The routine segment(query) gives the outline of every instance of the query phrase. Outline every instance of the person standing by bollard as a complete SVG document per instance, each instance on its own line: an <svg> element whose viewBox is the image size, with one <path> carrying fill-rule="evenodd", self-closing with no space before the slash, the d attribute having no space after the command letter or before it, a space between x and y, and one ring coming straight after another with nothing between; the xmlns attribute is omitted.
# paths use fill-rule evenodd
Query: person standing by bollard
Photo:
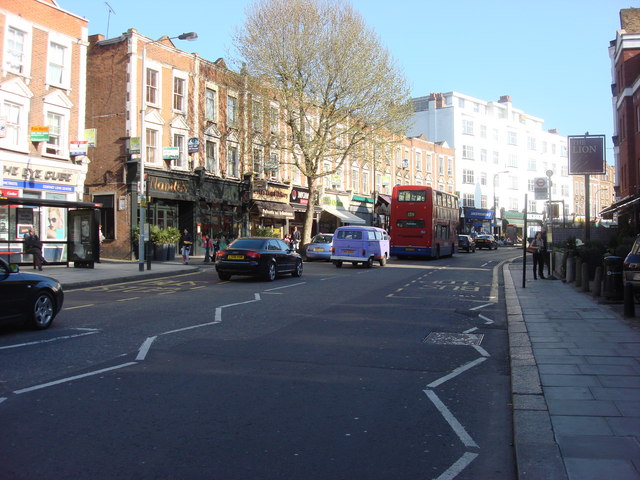
<svg viewBox="0 0 640 480"><path fill-rule="evenodd" d="M529 245L527 251L531 252L533 257L533 275L535 280L537 280L537 273L544 280L544 260L546 253L546 242L541 232L537 232L536 235Z"/></svg>
<svg viewBox="0 0 640 480"><path fill-rule="evenodd" d="M202 244L205 251L204 263L209 263L211 260L211 250L213 245L211 239L208 235L204 234L202 238Z"/></svg>
<svg viewBox="0 0 640 480"><path fill-rule="evenodd" d="M188 264L189 260L189 256L193 242L192 237L188 230L185 227L181 240L181 251L183 264Z"/></svg>

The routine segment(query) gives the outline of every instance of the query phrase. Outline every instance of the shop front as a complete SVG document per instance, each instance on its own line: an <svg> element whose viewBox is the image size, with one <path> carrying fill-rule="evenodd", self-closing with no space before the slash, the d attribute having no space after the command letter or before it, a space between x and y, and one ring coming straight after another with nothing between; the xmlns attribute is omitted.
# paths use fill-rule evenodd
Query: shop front
<svg viewBox="0 0 640 480"><path fill-rule="evenodd" d="M351 199L350 205L348 211L358 217L365 221L365 225L372 225L374 220L374 200L373 198L356 195L353 195Z"/></svg>
<svg viewBox="0 0 640 480"><path fill-rule="evenodd" d="M366 225L367 221L348 211L351 201L349 196L334 194L324 194L321 200L322 213L320 217L320 228L323 233L332 233L337 228L342 225Z"/></svg>
<svg viewBox="0 0 640 480"><path fill-rule="evenodd" d="M291 195L291 186L287 185L259 180L252 183L251 200L249 203L249 222L251 235L255 235L255 233L258 229L271 228L278 237L282 238L293 229L293 222L296 217L293 207L288 203Z"/></svg>
<svg viewBox="0 0 640 480"><path fill-rule="evenodd" d="M378 194L374 208L374 215L373 226L379 227L389 231L390 216L391 204L391 196L380 194Z"/></svg>
<svg viewBox="0 0 640 480"><path fill-rule="evenodd" d="M309 198L309 192L308 188L298 187L292 187L289 202L294 211L295 215L294 220L290 222L290 227L297 226L302 232L305 216L308 208ZM324 233L318 227L320 219L320 215L322 214L322 208L316 205L314 212L313 219L311 237L318 233Z"/></svg>

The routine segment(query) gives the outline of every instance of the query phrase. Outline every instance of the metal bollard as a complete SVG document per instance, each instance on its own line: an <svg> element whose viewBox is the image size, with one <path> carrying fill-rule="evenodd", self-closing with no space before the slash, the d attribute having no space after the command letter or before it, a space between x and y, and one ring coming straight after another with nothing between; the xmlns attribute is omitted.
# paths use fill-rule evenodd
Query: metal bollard
<svg viewBox="0 0 640 480"><path fill-rule="evenodd" d="M582 280L582 292L589 292L589 265L587 262L583 262L582 267L581 282Z"/></svg>
<svg viewBox="0 0 640 480"><path fill-rule="evenodd" d="M594 297L598 297L601 295L602 283L602 268L603 267L600 266L596 267L594 280L592 286L592 296Z"/></svg>
<svg viewBox="0 0 640 480"><path fill-rule="evenodd" d="M635 317L635 310L633 286L631 283L625 283L624 290L624 317L629 318Z"/></svg>
<svg viewBox="0 0 640 480"><path fill-rule="evenodd" d="M565 278L567 283L572 283L575 279L575 257L571 257L573 256L567 258L566 263L566 271Z"/></svg>
<svg viewBox="0 0 640 480"><path fill-rule="evenodd" d="M583 262L582 258L578 257L576 257L576 265L575 282L575 286L579 288L583 287L582 286L582 266Z"/></svg>

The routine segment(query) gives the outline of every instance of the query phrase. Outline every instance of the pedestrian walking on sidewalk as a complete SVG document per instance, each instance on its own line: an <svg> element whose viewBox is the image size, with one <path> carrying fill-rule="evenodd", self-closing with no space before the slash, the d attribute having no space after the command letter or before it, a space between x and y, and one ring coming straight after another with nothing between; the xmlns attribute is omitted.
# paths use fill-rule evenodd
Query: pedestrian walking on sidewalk
<svg viewBox="0 0 640 480"><path fill-rule="evenodd" d="M546 253L547 246L546 241L542 232L537 232L536 235L529 245L530 246L526 249L532 253L533 261L533 275L535 280L537 280L537 273L544 280L544 265Z"/></svg>
<svg viewBox="0 0 640 480"><path fill-rule="evenodd" d="M183 264L189 264L189 257L191 249L193 242L192 237L187 228L185 228L182 235L181 240L181 248L182 260Z"/></svg>
<svg viewBox="0 0 640 480"><path fill-rule="evenodd" d="M24 248L25 252L32 255L33 259L33 268L42 271L42 265L47 263L42 254L42 243L38 236L35 232L33 228L30 228L24 240Z"/></svg>
<svg viewBox="0 0 640 480"><path fill-rule="evenodd" d="M294 230L292 235L291 237L292 245L293 249L297 251L300 245L301 237L301 232L299 231L297 226L294 226Z"/></svg>

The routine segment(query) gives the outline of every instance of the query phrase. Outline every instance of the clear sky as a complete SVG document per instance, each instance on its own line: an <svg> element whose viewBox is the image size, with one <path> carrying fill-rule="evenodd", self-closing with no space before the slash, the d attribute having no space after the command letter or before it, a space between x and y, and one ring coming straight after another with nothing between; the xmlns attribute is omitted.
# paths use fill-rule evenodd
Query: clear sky
<svg viewBox="0 0 640 480"><path fill-rule="evenodd" d="M607 139L607 162L613 163L611 136L613 132L611 85L612 81L608 46L620 27L619 12L621 8L640 7L640 0L536 0L526 2L519 0L351 0L352 4L396 59L408 79L413 96L423 96L433 92L457 91L487 101L498 100L501 95L510 95L514 107L544 120L545 129L557 128L560 135L605 134ZM194 42L175 41L179 49L198 53L205 59L229 58L232 50L231 35L244 21L246 7L251 4L251 0L107 0L57 0L61 8L87 18L89 22L89 33L114 37L133 27L151 39L195 30L200 37Z"/></svg>

